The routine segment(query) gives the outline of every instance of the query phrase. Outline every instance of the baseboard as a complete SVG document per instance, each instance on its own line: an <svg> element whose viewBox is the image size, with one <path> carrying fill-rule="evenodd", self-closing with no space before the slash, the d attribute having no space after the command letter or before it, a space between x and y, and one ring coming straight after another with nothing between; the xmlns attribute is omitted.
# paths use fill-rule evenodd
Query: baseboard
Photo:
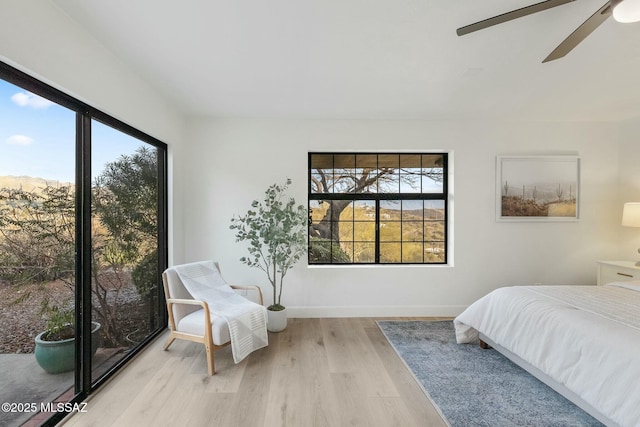
<svg viewBox="0 0 640 427"><path fill-rule="evenodd" d="M288 317L293 318L319 318L342 317L455 317L467 308L467 306L314 306L310 307L294 306L287 306Z"/></svg>

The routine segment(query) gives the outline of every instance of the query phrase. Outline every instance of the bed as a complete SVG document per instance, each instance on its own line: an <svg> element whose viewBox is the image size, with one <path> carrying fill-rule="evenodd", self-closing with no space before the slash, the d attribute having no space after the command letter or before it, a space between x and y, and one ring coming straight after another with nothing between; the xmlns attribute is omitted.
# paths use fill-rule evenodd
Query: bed
<svg viewBox="0 0 640 427"><path fill-rule="evenodd" d="M606 425L632 427L640 426L640 282L617 282L601 286L516 286L499 288L474 303L454 320L457 342L461 344L482 340L521 366Z"/></svg>

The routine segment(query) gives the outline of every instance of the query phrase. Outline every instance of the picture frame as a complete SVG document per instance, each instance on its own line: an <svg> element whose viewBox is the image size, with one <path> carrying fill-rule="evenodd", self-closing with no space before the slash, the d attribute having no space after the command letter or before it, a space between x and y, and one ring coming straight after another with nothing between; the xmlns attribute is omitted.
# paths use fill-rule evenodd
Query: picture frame
<svg viewBox="0 0 640 427"><path fill-rule="evenodd" d="M559 156L542 155L538 156L496 156L496 221L526 222L579 221L580 191L580 160L578 156L565 155Z"/></svg>

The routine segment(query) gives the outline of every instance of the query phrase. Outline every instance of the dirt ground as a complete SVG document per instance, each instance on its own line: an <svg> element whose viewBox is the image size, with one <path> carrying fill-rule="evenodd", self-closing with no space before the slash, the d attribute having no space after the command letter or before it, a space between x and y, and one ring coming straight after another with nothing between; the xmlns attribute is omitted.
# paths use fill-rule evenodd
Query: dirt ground
<svg viewBox="0 0 640 427"><path fill-rule="evenodd" d="M52 305L73 307L74 291L61 281L40 285L25 285L15 286L5 283L0 283L0 354L33 353L35 344L35 337L45 329L46 321L41 309L44 296L48 295ZM141 301L133 285L121 293L118 306L118 323L122 330L128 333L132 333L137 330L145 331L148 327L148 313L147 304Z"/></svg>
<svg viewBox="0 0 640 427"><path fill-rule="evenodd" d="M33 353L35 336L44 330L46 321L41 312L42 303L45 295L49 295L53 303L63 304L68 303L73 304L73 293L70 287L61 282L54 282L44 285L29 285L15 286L8 284L0 284L0 326L0 353ZM18 302L21 298L25 300Z"/></svg>

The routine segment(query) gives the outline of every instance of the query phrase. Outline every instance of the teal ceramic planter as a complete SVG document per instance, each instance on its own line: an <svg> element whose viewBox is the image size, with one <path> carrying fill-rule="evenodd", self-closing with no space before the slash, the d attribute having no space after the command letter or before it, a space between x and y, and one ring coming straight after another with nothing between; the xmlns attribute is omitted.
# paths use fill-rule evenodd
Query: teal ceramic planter
<svg viewBox="0 0 640 427"><path fill-rule="evenodd" d="M55 374L74 370L75 366L75 338L71 338L59 341L48 341L42 340L42 336L47 332L45 331L36 336L35 341L35 357L38 364L47 372L51 374ZM92 322L92 356L94 355L100 343L100 332L101 325L96 322Z"/></svg>

